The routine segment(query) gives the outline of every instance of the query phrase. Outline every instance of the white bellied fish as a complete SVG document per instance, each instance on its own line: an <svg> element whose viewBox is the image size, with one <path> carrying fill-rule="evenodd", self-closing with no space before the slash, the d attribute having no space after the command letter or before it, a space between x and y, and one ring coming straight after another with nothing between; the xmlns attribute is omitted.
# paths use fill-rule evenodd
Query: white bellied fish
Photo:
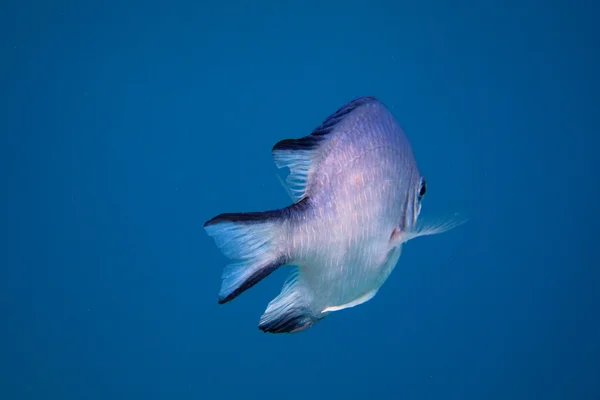
<svg viewBox="0 0 600 400"><path fill-rule="evenodd" d="M331 313L364 303L374 297L397 263L403 243L418 236L438 233L451 228L453 224L416 228L427 183L419 171L408 139L388 109L374 97L360 97L345 105L329 117L307 137L279 141L272 149L277 168L289 167L290 171L287 182L296 202L285 208L271 211L221 214L206 222L204 227L225 255L236 261L225 268L219 299L220 304L230 301L283 265L296 265L277 297L270 302L259 323L259 328L265 332L288 333L305 330Z"/></svg>

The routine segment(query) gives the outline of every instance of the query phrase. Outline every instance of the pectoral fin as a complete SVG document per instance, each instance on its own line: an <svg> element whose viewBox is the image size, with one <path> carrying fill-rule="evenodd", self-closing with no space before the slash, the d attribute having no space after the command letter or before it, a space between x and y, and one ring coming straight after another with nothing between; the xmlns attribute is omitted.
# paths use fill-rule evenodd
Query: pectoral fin
<svg viewBox="0 0 600 400"><path fill-rule="evenodd" d="M395 246L403 241L403 233L399 227L396 227L390 236L390 243L394 246Z"/></svg>

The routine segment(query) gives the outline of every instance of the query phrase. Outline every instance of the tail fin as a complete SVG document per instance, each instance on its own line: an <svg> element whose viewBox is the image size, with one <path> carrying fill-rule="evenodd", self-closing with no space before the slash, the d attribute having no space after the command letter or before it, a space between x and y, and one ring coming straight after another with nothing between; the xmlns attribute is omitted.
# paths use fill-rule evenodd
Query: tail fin
<svg viewBox="0 0 600 400"><path fill-rule="evenodd" d="M220 249L228 258L235 260L233 264L228 265L223 272L223 279L218 302L222 304L230 301L269 275L285 262L283 249L285 245L283 241L284 217L282 211L268 211L263 212L224 214L219 215L203 224L207 234L213 238Z"/></svg>

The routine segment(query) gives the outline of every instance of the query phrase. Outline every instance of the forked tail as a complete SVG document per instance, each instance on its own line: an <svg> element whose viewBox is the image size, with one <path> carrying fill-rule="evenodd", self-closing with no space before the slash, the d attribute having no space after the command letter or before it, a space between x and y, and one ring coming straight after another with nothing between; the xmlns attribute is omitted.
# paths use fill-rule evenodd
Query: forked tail
<svg viewBox="0 0 600 400"><path fill-rule="evenodd" d="M219 295L219 303L222 304L230 301L269 275L285 262L284 255L284 210L266 212L221 214L203 224L207 234L213 238L218 246L225 255L234 262L224 268L222 285Z"/></svg>

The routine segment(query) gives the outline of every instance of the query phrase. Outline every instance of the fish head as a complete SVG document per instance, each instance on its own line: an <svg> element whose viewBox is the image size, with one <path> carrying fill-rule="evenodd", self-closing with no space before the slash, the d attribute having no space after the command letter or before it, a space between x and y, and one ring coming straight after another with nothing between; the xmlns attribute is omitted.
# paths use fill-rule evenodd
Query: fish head
<svg viewBox="0 0 600 400"><path fill-rule="evenodd" d="M404 213L404 225L397 236L400 242L405 242L420 236L431 235L442 233L454 228L466 222L466 218L456 218L456 215L450 218L441 218L437 220L432 220L424 222L418 221L422 206L422 202L427 191L427 181L422 175L417 174L416 178L411 180L407 193L407 201Z"/></svg>

